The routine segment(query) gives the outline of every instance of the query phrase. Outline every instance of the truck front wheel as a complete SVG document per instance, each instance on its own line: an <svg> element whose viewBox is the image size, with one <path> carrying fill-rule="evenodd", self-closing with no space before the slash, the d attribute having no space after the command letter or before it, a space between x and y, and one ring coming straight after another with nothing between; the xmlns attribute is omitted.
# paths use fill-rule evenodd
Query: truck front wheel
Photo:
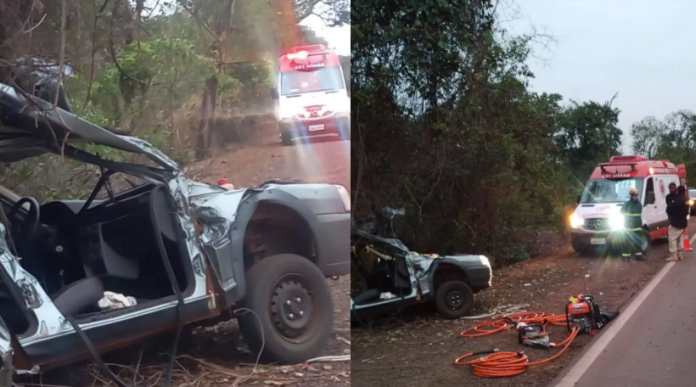
<svg viewBox="0 0 696 387"><path fill-rule="evenodd" d="M291 254L281 254L263 259L254 265L247 273L245 298L240 302L240 306L249 310L240 309L238 321L241 333L253 353L260 354L263 362L283 362L296 364L318 356L328 343L333 328L334 310L331 291L320 269L306 258Z"/></svg>
<svg viewBox="0 0 696 387"><path fill-rule="evenodd" d="M474 303L474 295L472 290L466 282L459 280L450 280L441 284L436 290L434 302L438 313L446 319L457 319L463 317L473 309Z"/></svg>

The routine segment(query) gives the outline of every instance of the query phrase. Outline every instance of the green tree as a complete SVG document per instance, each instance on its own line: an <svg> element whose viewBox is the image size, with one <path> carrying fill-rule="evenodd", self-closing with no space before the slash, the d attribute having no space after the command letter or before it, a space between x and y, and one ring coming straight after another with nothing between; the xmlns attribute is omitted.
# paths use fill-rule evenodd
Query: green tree
<svg viewBox="0 0 696 387"><path fill-rule="evenodd" d="M566 204L572 203L573 181L554 141L564 114L560 95L532 93L526 87L532 75L526 64L534 36L511 36L497 24L495 4L491 1L428 1L412 2L377 0L352 6L352 104L357 114L353 120L352 171L354 214L356 218L369 216L373 208L388 205L405 207L408 213L400 225L399 235L418 251L489 253L500 260L525 258L534 253L535 246L524 236L533 230L555 228L563 221Z"/></svg>
<svg viewBox="0 0 696 387"><path fill-rule="evenodd" d="M610 102L602 104L593 101L585 102L581 104L575 101L571 101L571 105L565 109L558 122L559 130L555 137L556 144L560 150L561 156L566 165L572 166L573 170L581 180L586 179L598 163L608 161L611 156L620 153L622 131L617 127L620 110L612 107Z"/></svg>
<svg viewBox="0 0 696 387"><path fill-rule="evenodd" d="M351 5L350 0L294 0L295 13L298 23L313 15L318 17L330 27L343 26L341 25L350 24L351 10Z"/></svg>
<svg viewBox="0 0 696 387"><path fill-rule="evenodd" d="M631 132L633 139L633 152L642 154L652 159L661 159L668 160L676 164L686 164L689 180L696 179L696 114L688 110L678 110L668 115L662 120L649 116L633 124Z"/></svg>
<svg viewBox="0 0 696 387"><path fill-rule="evenodd" d="M652 116L649 116L636 123L632 124L630 134L632 138L632 151L636 154L643 155L650 159L655 159L660 148L664 137L667 133L667 126Z"/></svg>

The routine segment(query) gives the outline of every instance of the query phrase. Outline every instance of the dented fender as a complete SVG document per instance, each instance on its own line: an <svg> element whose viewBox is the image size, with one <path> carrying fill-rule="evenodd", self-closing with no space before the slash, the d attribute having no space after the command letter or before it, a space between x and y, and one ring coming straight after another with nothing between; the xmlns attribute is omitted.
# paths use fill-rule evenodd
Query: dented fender
<svg viewBox="0 0 696 387"><path fill-rule="evenodd" d="M219 288L224 294L224 303L230 305L245 297L244 248L245 233L257 207L262 202L282 205L296 211L307 223L316 241L316 264L326 276L347 274L349 270L349 241L350 213L337 213L330 200L322 196L322 190L306 190L316 195L305 200L293 194L294 186L270 185L257 189L246 189L204 193L198 197L192 198L191 203L195 217L204 225L201 240L204 249L217 278ZM346 256L341 258L340 251Z"/></svg>

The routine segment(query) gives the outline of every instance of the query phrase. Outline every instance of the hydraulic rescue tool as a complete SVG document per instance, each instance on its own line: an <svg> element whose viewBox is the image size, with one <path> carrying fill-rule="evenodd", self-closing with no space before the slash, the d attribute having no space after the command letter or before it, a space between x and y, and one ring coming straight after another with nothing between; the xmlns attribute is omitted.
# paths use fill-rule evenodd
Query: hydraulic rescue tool
<svg viewBox="0 0 696 387"><path fill-rule="evenodd" d="M595 330L603 328L606 324L617 316L619 312L602 312L599 306L591 295L581 295L570 297L565 309L565 315L556 315L539 312L525 312L512 314L483 322L462 332L460 336L466 338L479 337L515 328L518 334L518 343L539 349L562 348L557 353L546 359L534 362L530 362L528 357L522 351L516 352L501 352L497 349L468 353L454 360L456 365L470 365L475 375L482 377L502 377L518 375L526 371L528 367L546 363L559 357L569 346L578 334L585 333L594 336ZM547 331L548 325L566 326L570 333L565 340L559 343L551 343ZM471 360L466 359L479 356L486 354L491 354Z"/></svg>

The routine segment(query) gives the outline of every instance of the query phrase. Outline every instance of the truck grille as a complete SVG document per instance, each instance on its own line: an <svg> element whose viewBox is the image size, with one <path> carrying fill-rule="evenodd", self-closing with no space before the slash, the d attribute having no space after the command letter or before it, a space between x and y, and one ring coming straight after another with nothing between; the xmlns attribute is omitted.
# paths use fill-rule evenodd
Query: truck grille
<svg viewBox="0 0 696 387"><path fill-rule="evenodd" d="M591 218L589 219L585 219L584 223L583 228L590 231L608 231L610 228L608 219L602 218Z"/></svg>

